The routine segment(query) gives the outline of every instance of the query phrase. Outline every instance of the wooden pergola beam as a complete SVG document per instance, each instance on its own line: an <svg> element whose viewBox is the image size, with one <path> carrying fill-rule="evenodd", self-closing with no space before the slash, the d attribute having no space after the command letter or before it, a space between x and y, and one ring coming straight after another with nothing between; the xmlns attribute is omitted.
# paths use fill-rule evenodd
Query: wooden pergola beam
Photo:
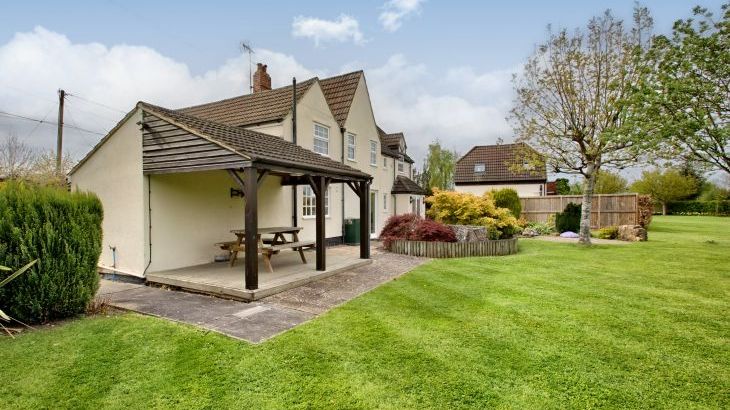
<svg viewBox="0 0 730 410"><path fill-rule="evenodd" d="M359 182L348 183L348 185L355 193L359 197L360 207L360 259L370 259L370 181L361 181Z"/></svg>
<svg viewBox="0 0 730 410"><path fill-rule="evenodd" d="M321 176L310 177L310 183L315 195L315 229L316 251L316 270L321 271L326 270L326 247L325 206L326 203L325 198L329 183L329 179Z"/></svg>
<svg viewBox="0 0 730 410"><path fill-rule="evenodd" d="M245 259L245 289L254 290L258 288L258 219L258 173L256 167L249 167L244 169L244 174L243 178L245 201L245 247L244 251Z"/></svg>

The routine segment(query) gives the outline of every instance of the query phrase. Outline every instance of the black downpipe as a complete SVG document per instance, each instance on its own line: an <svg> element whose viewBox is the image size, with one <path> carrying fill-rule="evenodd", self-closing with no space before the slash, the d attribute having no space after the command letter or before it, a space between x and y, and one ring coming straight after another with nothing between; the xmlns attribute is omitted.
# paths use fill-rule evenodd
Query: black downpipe
<svg viewBox="0 0 730 410"><path fill-rule="evenodd" d="M292 141L296 146L297 140L297 78L292 76L291 82L292 86L291 115L291 129ZM297 219L297 186L292 184L291 191L291 214L292 226L297 226L298 222Z"/></svg>
<svg viewBox="0 0 730 410"><path fill-rule="evenodd" d="M341 185L341 231L342 241L344 244L345 234L345 184L344 181ZM341 163L345 165L345 145L347 141L346 133L346 129L343 127L341 127L342 140L341 153Z"/></svg>
<svg viewBox="0 0 730 410"><path fill-rule="evenodd" d="M151 175L147 175L148 183L148 229L149 249L149 253L148 262L143 272L143 276L146 276L146 273L150 266L152 261L152 236L151 238L152 230L152 226L151 203Z"/></svg>

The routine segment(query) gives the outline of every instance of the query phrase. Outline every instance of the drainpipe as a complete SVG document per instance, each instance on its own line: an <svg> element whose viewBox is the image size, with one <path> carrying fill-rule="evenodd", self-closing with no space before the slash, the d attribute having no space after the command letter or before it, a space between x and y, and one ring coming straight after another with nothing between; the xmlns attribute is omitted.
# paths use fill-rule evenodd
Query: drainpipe
<svg viewBox="0 0 730 410"><path fill-rule="evenodd" d="M345 183L341 183L341 236L344 244L345 228ZM347 140L346 135L346 127L341 127L342 140L341 153L341 163L345 165L345 145Z"/></svg>
<svg viewBox="0 0 730 410"><path fill-rule="evenodd" d="M297 78L292 76L291 82L292 86L291 115L291 129L292 141L296 146L297 140ZM292 184L291 191L291 214L292 226L297 226L297 186Z"/></svg>
<svg viewBox="0 0 730 410"><path fill-rule="evenodd" d="M152 226L151 203L151 175L147 175L148 189L148 232L149 252L148 262L143 272L143 276L146 276L146 273L150 266L152 261L152 239L151 235L152 231Z"/></svg>

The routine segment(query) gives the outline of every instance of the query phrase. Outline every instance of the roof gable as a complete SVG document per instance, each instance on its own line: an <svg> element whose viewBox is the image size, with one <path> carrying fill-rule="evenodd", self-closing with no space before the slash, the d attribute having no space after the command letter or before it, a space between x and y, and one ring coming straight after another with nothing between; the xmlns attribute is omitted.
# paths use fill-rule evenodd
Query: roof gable
<svg viewBox="0 0 730 410"><path fill-rule="evenodd" d="M529 150L533 155L538 153L528 145L522 143L508 144L481 146L476 146L456 162L454 180L455 184L472 184L496 182L521 182L544 181L548 178L544 167L534 170L517 170L512 169L519 159L523 150ZM477 172L474 167L478 164L484 166L484 171Z"/></svg>
<svg viewBox="0 0 730 410"><path fill-rule="evenodd" d="M344 127L346 121L356 93L360 80L364 72L360 71L353 72L319 80L320 86L325 96L325 98L336 120L341 127Z"/></svg>

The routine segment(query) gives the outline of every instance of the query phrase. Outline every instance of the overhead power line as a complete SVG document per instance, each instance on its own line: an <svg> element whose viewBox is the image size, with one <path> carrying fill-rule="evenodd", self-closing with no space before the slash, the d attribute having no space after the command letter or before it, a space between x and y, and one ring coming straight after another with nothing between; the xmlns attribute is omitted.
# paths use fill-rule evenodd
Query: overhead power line
<svg viewBox="0 0 730 410"><path fill-rule="evenodd" d="M128 112L123 111L123 110L106 105L89 99L78 95L73 93L68 93L68 92L64 95L76 98L86 102L92 104L111 110L120 113L125 114Z"/></svg>
<svg viewBox="0 0 730 410"><path fill-rule="evenodd" d="M58 126L58 122L52 121L48 121L44 120L20 115L6 112L4 111L0 111L0 116L4 116L12 118L22 119L23 120L36 122L40 124L41 123ZM64 124L63 127L73 129L80 131L98 135L103 136L107 134L89 130L77 126L66 124Z"/></svg>

